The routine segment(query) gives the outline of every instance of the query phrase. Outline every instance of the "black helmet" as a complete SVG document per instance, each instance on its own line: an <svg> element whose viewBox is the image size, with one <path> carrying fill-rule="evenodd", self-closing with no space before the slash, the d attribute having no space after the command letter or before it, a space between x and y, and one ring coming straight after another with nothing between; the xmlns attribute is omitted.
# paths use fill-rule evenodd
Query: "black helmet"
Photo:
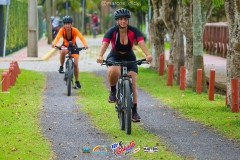
<svg viewBox="0 0 240 160"><path fill-rule="evenodd" d="M116 10L114 13L115 20L117 20L119 18L123 17L130 18L131 16L130 12L126 9L124 8L123 8Z"/></svg>
<svg viewBox="0 0 240 160"><path fill-rule="evenodd" d="M63 19L63 23L72 23L73 20L72 19L70 16L64 16Z"/></svg>

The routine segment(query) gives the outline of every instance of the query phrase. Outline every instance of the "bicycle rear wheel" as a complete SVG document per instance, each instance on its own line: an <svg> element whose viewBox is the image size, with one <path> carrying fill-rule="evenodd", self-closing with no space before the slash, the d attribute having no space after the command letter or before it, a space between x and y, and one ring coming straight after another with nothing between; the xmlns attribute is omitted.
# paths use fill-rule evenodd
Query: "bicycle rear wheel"
<svg viewBox="0 0 240 160"><path fill-rule="evenodd" d="M124 83L124 94L122 95L124 95L123 99L124 97L124 101L125 109L124 110L125 114L124 112L125 126L126 134L131 134L131 128L132 124L131 122L132 120L131 111L133 103L133 99L132 90L130 87L130 82L129 80L125 80Z"/></svg>
<svg viewBox="0 0 240 160"><path fill-rule="evenodd" d="M66 74L67 78L66 82L67 84L67 95L70 96L71 94L72 83L72 79L73 73L72 74L73 63L71 59L68 59L66 65L67 76Z"/></svg>

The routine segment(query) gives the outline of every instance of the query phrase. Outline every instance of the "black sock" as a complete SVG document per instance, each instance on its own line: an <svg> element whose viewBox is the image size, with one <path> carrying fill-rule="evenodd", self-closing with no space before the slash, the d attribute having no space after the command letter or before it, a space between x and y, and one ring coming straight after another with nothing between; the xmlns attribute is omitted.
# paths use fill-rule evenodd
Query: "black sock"
<svg viewBox="0 0 240 160"><path fill-rule="evenodd" d="M116 92L116 85L112 86L111 87L111 92Z"/></svg>
<svg viewBox="0 0 240 160"><path fill-rule="evenodd" d="M137 103L134 103L133 105L132 112L135 113L137 112Z"/></svg>

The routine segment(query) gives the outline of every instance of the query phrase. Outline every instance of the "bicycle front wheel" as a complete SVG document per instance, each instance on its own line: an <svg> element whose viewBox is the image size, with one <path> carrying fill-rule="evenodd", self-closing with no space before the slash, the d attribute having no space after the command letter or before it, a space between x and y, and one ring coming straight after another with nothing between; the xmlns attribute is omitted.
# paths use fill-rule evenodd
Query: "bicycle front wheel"
<svg viewBox="0 0 240 160"><path fill-rule="evenodd" d="M117 92L117 99L116 103L115 107L116 105L116 109L118 112L118 117L120 124L120 128L121 130L125 130L125 121L124 110L121 108L124 108L124 102L122 98L121 97L123 94L122 95L123 89L122 85L119 79L118 82L116 86Z"/></svg>
<svg viewBox="0 0 240 160"><path fill-rule="evenodd" d="M131 127L132 123L131 122L132 120L131 111L133 103L133 99L132 90L130 87L131 87L130 82L129 80L125 80L124 83L124 94L122 95L124 95L123 99L124 97L124 102L125 108L124 106L125 110L124 108L125 114L124 112L125 119L124 117L125 121L125 126L126 134L131 134Z"/></svg>
<svg viewBox="0 0 240 160"><path fill-rule="evenodd" d="M72 74L73 63L71 59L68 59L67 64L66 62L67 67L66 65L67 75L66 74L67 78L67 82L66 80L67 86L67 95L70 96L71 95L71 91L72 85L71 87L72 83L72 79L73 73Z"/></svg>

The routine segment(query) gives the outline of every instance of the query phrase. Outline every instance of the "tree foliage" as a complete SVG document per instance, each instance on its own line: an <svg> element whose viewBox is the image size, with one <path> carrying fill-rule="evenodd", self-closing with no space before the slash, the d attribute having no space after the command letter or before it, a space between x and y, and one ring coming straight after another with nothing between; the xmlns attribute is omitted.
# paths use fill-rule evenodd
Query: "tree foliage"
<svg viewBox="0 0 240 160"><path fill-rule="evenodd" d="M125 8L129 10L135 14L136 15L140 14L145 13L148 11L148 0L137 0L139 1L131 0L121 0L121 2L120 4L118 0L113 0L112 4L115 4L116 6L116 8Z"/></svg>
<svg viewBox="0 0 240 160"><path fill-rule="evenodd" d="M215 7L219 7L224 4L224 0L212 0L212 2L214 6ZM184 4L189 4L190 2L190 0L184 0ZM205 0L200 0L202 2Z"/></svg>

